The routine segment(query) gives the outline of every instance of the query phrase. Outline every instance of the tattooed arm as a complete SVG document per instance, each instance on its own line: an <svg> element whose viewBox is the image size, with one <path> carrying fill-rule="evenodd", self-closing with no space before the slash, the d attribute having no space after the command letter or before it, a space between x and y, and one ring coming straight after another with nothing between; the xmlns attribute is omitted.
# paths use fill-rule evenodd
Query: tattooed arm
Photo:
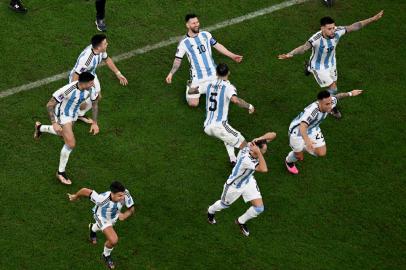
<svg viewBox="0 0 406 270"><path fill-rule="evenodd" d="M352 24L348 26L345 26L347 33L360 30L362 28L367 25L380 19L383 15L383 10L379 12L379 13L372 17L358 22Z"/></svg>
<svg viewBox="0 0 406 270"><path fill-rule="evenodd" d="M291 58L295 55L299 54L303 54L304 53L312 47L311 43L308 41L306 41L306 43L296 48L290 52L286 54L282 54L277 57L280 59L286 59Z"/></svg>
<svg viewBox="0 0 406 270"><path fill-rule="evenodd" d="M334 96L338 99L341 99L352 96L357 96L361 94L362 94L363 90L360 90L356 89L349 92L345 93L339 93L336 95Z"/></svg>
<svg viewBox="0 0 406 270"><path fill-rule="evenodd" d="M57 101L53 96L48 102L46 106L47 108L48 115L52 124L53 127L56 133L57 132L58 134L62 131L62 127L56 122L55 115L55 106L56 106L58 102Z"/></svg>
<svg viewBox="0 0 406 270"><path fill-rule="evenodd" d="M169 85L172 81L172 78L173 76L179 68L181 64L182 60L181 58L175 58L171 71L169 73L166 78L166 81Z"/></svg>
<svg viewBox="0 0 406 270"><path fill-rule="evenodd" d="M98 119L98 104L99 98L95 99L97 100L92 101L92 113L93 121L91 125L90 131L88 132L93 133L94 136L95 135L99 133L99 128L97 123Z"/></svg>
<svg viewBox="0 0 406 270"><path fill-rule="evenodd" d="M247 109L251 115L255 110L254 106L248 103L244 100L240 98L235 95L233 96L232 96L230 100L235 104L242 108Z"/></svg>

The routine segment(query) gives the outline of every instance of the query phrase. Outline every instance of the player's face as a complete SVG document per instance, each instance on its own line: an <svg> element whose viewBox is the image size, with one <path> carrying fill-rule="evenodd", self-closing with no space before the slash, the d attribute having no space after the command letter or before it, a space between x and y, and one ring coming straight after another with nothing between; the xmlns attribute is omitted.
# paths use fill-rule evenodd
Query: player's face
<svg viewBox="0 0 406 270"><path fill-rule="evenodd" d="M194 33L199 33L200 25L198 18L193 18L189 19L189 20L186 25L188 29Z"/></svg>
<svg viewBox="0 0 406 270"><path fill-rule="evenodd" d="M323 36L330 38L334 38L335 30L335 25L334 23L332 24L327 24L323 26L321 26L321 29Z"/></svg>
<svg viewBox="0 0 406 270"><path fill-rule="evenodd" d="M90 82L85 82L81 83L82 89L89 89L93 87L94 85L94 81L88 81Z"/></svg>
<svg viewBox="0 0 406 270"><path fill-rule="evenodd" d="M116 202L123 201L125 198L125 193L123 192L118 192L116 193L111 193L111 197L112 201Z"/></svg>
<svg viewBox="0 0 406 270"><path fill-rule="evenodd" d="M332 108L332 99L333 98L329 97L324 99L320 101L319 100L320 110L322 112L329 112L327 113L331 112Z"/></svg>
<svg viewBox="0 0 406 270"><path fill-rule="evenodd" d="M107 39L104 39L100 44L98 48L101 52L106 52L108 45Z"/></svg>

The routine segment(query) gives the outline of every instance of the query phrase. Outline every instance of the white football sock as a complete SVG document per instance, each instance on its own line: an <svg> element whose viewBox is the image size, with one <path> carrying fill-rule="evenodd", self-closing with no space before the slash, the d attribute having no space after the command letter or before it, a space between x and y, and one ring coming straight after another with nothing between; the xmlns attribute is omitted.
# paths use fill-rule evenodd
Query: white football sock
<svg viewBox="0 0 406 270"><path fill-rule="evenodd" d="M103 255L107 257L108 255L109 257L111 253L113 249L112 247L111 249L106 247L105 245L104 248Z"/></svg>
<svg viewBox="0 0 406 270"><path fill-rule="evenodd" d="M69 159L69 156L72 150L71 148L70 148L66 145L65 144L62 148L60 155L59 172L65 172L65 170L67 163Z"/></svg>
<svg viewBox="0 0 406 270"><path fill-rule="evenodd" d="M93 232L97 232L101 230L100 229L98 225L96 224L98 223L94 223L91 228L91 229Z"/></svg>
<svg viewBox="0 0 406 270"><path fill-rule="evenodd" d="M236 162L236 159L234 146L232 146L224 142L224 144L226 148L227 152L229 156L230 162Z"/></svg>
<svg viewBox="0 0 406 270"><path fill-rule="evenodd" d="M222 200L219 200L217 201L212 205L208 208L208 212L211 214L213 214L217 211L220 211L229 207L225 205L220 201Z"/></svg>
<svg viewBox="0 0 406 270"><path fill-rule="evenodd" d="M293 163L297 161L298 160L295 155L293 151L292 151L287 155L286 160L286 162L291 163Z"/></svg>
<svg viewBox="0 0 406 270"><path fill-rule="evenodd" d="M49 133L52 134L57 135L57 134L54 129L52 125L41 125L40 127L40 131L45 133Z"/></svg>
<svg viewBox="0 0 406 270"><path fill-rule="evenodd" d="M238 218L238 222L241 224L244 224L249 220L256 217L261 213L264 211L264 207L257 207L251 206L243 215Z"/></svg>

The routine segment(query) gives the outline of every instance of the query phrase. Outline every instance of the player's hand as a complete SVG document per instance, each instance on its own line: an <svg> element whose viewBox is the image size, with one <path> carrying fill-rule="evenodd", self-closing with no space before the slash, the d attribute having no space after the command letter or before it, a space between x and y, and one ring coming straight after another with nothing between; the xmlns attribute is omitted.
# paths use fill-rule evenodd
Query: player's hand
<svg viewBox="0 0 406 270"><path fill-rule="evenodd" d="M167 84L171 84L172 82L172 78L173 74L171 73L169 73L166 78L166 82Z"/></svg>
<svg viewBox="0 0 406 270"><path fill-rule="evenodd" d="M124 221L126 218L124 214L125 213L120 212L118 216L118 218L120 221Z"/></svg>
<svg viewBox="0 0 406 270"><path fill-rule="evenodd" d="M250 115L251 114L255 112L255 110L254 106L250 104L248 111Z"/></svg>
<svg viewBox="0 0 406 270"><path fill-rule="evenodd" d="M95 122L94 122L91 124L90 131L88 131L94 135L98 134L99 132L99 128L97 123Z"/></svg>
<svg viewBox="0 0 406 270"><path fill-rule="evenodd" d="M125 76L124 77L121 73L117 75L116 75L119 80L121 85L126 86L128 83L128 81Z"/></svg>
<svg viewBox="0 0 406 270"><path fill-rule="evenodd" d="M313 141L309 139L306 141L305 142L305 146L307 151L310 152L314 152L315 149L313 145Z"/></svg>
<svg viewBox="0 0 406 270"><path fill-rule="evenodd" d="M242 62L243 58L243 56L239 55L233 54L231 58L233 60L238 63Z"/></svg>
<svg viewBox="0 0 406 270"><path fill-rule="evenodd" d="M250 151L256 155L254 156L257 156L261 154L259 147L254 143L250 143Z"/></svg>
<svg viewBox="0 0 406 270"><path fill-rule="evenodd" d="M70 201L74 201L78 199L78 196L75 194L73 194L67 193L68 197Z"/></svg>
<svg viewBox="0 0 406 270"><path fill-rule="evenodd" d="M351 91L352 96L357 96L361 94L362 94L363 90L360 90L356 89Z"/></svg>
<svg viewBox="0 0 406 270"><path fill-rule="evenodd" d="M284 60L282 59L288 59L293 57L293 55L292 55L288 53L289 54L284 54L278 55L278 59Z"/></svg>
<svg viewBox="0 0 406 270"><path fill-rule="evenodd" d="M58 133L58 134L62 132L62 128L60 124L59 126L59 124L55 122L55 123L52 124L52 126L56 133Z"/></svg>
<svg viewBox="0 0 406 270"><path fill-rule="evenodd" d="M373 21L377 21L377 20L381 19L384 13L384 10L381 10L379 13L372 17Z"/></svg>

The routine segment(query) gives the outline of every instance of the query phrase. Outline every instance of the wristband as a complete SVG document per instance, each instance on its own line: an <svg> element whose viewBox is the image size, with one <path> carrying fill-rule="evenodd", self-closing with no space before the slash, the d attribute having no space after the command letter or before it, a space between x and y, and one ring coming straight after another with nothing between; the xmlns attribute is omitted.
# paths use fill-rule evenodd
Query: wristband
<svg viewBox="0 0 406 270"><path fill-rule="evenodd" d="M123 74L119 71L118 70L115 74L117 75L115 76L119 76Z"/></svg>
<svg viewBox="0 0 406 270"><path fill-rule="evenodd" d="M348 94L351 98L352 94L353 96L352 92L348 92Z"/></svg>
<svg viewBox="0 0 406 270"><path fill-rule="evenodd" d="M252 110L254 108L252 104L249 104L248 110Z"/></svg>

